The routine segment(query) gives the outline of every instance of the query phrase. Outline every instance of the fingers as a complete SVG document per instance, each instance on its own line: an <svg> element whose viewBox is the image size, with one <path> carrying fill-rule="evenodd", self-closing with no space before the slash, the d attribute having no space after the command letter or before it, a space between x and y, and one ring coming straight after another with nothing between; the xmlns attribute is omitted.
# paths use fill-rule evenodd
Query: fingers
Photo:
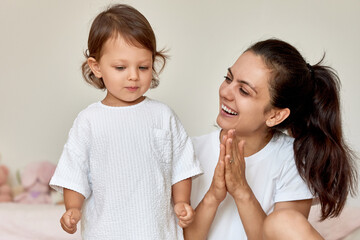
<svg viewBox="0 0 360 240"><path fill-rule="evenodd" d="M219 161L215 169L214 177L215 175L215 177L223 179L224 177L224 173L225 167L224 169L225 161L225 147L222 143L220 146L220 150Z"/></svg>
<svg viewBox="0 0 360 240"><path fill-rule="evenodd" d="M227 138L228 140L228 135L226 134L224 134L221 141L222 142L220 143L225 145Z"/></svg>
<svg viewBox="0 0 360 240"><path fill-rule="evenodd" d="M239 155L240 161L244 161L244 148L245 142L246 141L242 140L238 143Z"/></svg>
<svg viewBox="0 0 360 240"><path fill-rule="evenodd" d="M235 134L235 129L230 129L227 134L228 136L228 138L234 138Z"/></svg>
<svg viewBox="0 0 360 240"><path fill-rule="evenodd" d="M231 164L233 163L230 163L231 158L230 155L226 155L225 158L225 175L231 171Z"/></svg>
<svg viewBox="0 0 360 240"><path fill-rule="evenodd" d="M63 218L60 220L61 226L65 232L66 231L68 233L72 234L76 232L77 230L77 225L73 223L70 222L73 222L70 218L66 219Z"/></svg>
<svg viewBox="0 0 360 240"><path fill-rule="evenodd" d="M179 221L178 223L180 227L184 228L190 225L193 220L194 220L195 212L191 206L189 204L185 203L183 204L186 214L178 217Z"/></svg>
<svg viewBox="0 0 360 240"><path fill-rule="evenodd" d="M177 203L176 205L175 203L174 209L175 213L180 220L180 217L186 216L187 212L186 211L186 207L185 209L184 203Z"/></svg>
<svg viewBox="0 0 360 240"><path fill-rule="evenodd" d="M232 155L232 151L231 153L232 145L231 147L233 139L232 138L228 138L226 141L225 150L226 148L225 152L226 150L226 155L232 156L230 155Z"/></svg>
<svg viewBox="0 0 360 240"><path fill-rule="evenodd" d="M65 231L71 234L75 233L77 230L77 224L81 217L81 214L79 210L68 209L70 210L66 211L60 220L61 226L63 229Z"/></svg>
<svg viewBox="0 0 360 240"><path fill-rule="evenodd" d="M194 218L195 212L191 206L188 203L184 202L179 202L181 203L176 203L174 207L175 214L176 214L179 221L178 220L178 225L183 228L184 228L190 225Z"/></svg>
<svg viewBox="0 0 360 240"><path fill-rule="evenodd" d="M179 219L185 221L191 220L195 214L195 212L192 207L188 204L184 204L184 210L185 214L180 216Z"/></svg>

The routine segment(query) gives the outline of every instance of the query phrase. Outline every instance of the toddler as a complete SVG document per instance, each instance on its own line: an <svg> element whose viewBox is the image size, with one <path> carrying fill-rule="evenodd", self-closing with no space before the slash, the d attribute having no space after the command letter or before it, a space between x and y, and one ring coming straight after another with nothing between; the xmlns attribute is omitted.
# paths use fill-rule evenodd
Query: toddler
<svg viewBox="0 0 360 240"><path fill-rule="evenodd" d="M50 186L63 193L66 210L60 221L63 229L69 233L77 232L76 224L81 219L83 239L90 240L145 239L183 239L181 227L187 227L193 220L194 211L189 204L191 188L191 178L201 173L200 165L195 157L192 144L178 118L168 106L144 96L147 90L158 85L158 72L153 63L161 58L164 67L166 60L164 53L156 50L156 39L150 24L142 14L128 5L119 4L111 7L97 16L92 24L89 35L85 61L82 66L83 76L87 82L100 89L106 89L106 97L101 101L92 104L78 114L71 129L56 170L50 182Z"/></svg>

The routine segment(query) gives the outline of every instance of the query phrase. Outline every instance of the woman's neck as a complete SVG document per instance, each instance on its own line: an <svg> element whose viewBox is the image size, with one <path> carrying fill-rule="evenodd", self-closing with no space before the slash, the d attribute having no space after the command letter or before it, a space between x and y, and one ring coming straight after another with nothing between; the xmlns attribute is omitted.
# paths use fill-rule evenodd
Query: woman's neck
<svg viewBox="0 0 360 240"><path fill-rule="evenodd" d="M235 131L235 141L233 142L237 143L241 140L245 140L244 151L244 157L248 157L258 152L266 146L272 138L272 137L274 133L270 131L269 132L265 132L261 134L255 134L246 136L242 136ZM220 141L227 132L229 130L222 129L220 133Z"/></svg>

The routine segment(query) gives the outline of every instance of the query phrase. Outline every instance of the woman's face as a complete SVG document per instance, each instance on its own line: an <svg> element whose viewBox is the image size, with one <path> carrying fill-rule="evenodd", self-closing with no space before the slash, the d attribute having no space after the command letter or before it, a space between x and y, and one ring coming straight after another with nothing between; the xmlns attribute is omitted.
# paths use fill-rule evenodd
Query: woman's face
<svg viewBox="0 0 360 240"><path fill-rule="evenodd" d="M223 129L227 130L232 129L236 129L237 134L241 136L252 136L257 133L262 133L268 130L265 123L269 116L271 107L270 102L269 84L268 83L270 76L270 71L265 64L260 56L255 55L252 51L247 51L240 56L233 66L229 68L224 81L221 85L219 91L220 106L217 121L218 125Z"/></svg>

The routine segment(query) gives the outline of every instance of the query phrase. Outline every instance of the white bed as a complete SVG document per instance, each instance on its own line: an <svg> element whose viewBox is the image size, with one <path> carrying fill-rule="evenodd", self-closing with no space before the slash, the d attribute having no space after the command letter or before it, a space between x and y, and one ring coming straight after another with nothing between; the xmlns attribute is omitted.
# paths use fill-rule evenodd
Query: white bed
<svg viewBox="0 0 360 240"><path fill-rule="evenodd" d="M360 207L346 206L345 207L339 217L327 219L321 222L318 221L321 214L320 205L314 205L310 211L309 220L312 224L315 229L317 229L320 234L327 240L360 240Z"/></svg>
<svg viewBox="0 0 360 240"><path fill-rule="evenodd" d="M64 212L64 205L40 204L30 204L8 203L0 203L0 240L81 240L81 235L79 230L73 235L67 233L62 230L59 220Z"/></svg>
<svg viewBox="0 0 360 240"><path fill-rule="evenodd" d="M81 240L80 229L74 234L72 235L63 231L60 225L59 220L64 212L64 205L38 204L39 205L12 203L0 203L0 240ZM316 221L319 215L319 208L315 205L311 211L309 219L317 230L324 236L326 240L334 240L338 239L351 240L360 240L360 208L345 208L342 214L339 218L327 220L321 223Z"/></svg>

